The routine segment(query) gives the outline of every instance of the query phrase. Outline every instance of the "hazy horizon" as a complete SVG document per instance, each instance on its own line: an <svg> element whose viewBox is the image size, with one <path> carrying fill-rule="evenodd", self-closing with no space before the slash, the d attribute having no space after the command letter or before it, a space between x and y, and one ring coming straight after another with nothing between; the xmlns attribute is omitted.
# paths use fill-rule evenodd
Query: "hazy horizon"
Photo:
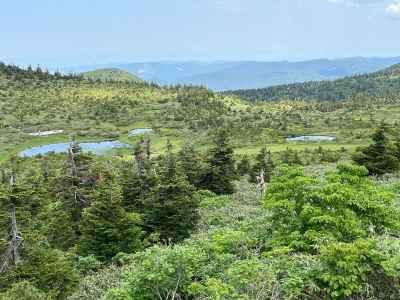
<svg viewBox="0 0 400 300"><path fill-rule="evenodd" d="M74 63L76 64L51 64L30 62L24 63L4 60L0 58L1 63L16 65L23 68L27 68L28 66L35 67L47 68L51 71L63 70L66 69L83 68L87 67L94 68L94 67L103 68L114 67L120 65L156 63L164 64L185 63L213 64L222 63L286 63L299 63L317 61L335 61L357 59L383 59L400 58L400 54L396 56L360 56L338 57L320 57L305 59L294 59L292 60L288 59L272 60L252 59L234 60L212 59L207 60L199 59L163 59L155 60L133 61L135 60L121 61L99 62L84 64Z"/></svg>
<svg viewBox="0 0 400 300"><path fill-rule="evenodd" d="M250 0L206 0L202 1L184 0L161 1L151 0L145 2L139 1L117 0L112 3L105 0L96 1L96 6L90 0L62 0L58 1L42 0L34 1L21 0L3 3L0 13L0 35L2 42L0 61L22 65L40 65L50 67L58 67L137 62L163 61L301 61L328 58L332 59L352 57L399 57L400 41L396 37L400 28L400 0L284 0L280 1Z"/></svg>

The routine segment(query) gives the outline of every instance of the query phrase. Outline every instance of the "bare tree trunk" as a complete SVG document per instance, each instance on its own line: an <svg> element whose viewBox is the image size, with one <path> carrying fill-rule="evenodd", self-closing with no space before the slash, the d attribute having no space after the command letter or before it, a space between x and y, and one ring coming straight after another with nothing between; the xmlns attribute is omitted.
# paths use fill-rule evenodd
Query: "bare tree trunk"
<svg viewBox="0 0 400 300"><path fill-rule="evenodd" d="M263 196L266 190L265 173L264 169L262 169L259 176L257 176L258 188L260 192L260 195Z"/></svg>
<svg viewBox="0 0 400 300"><path fill-rule="evenodd" d="M71 169L71 175L75 177L78 176L78 172L77 167L75 161L75 155L73 147L73 144L70 144L70 146L68 150L69 158L69 162Z"/></svg>
<svg viewBox="0 0 400 300"><path fill-rule="evenodd" d="M23 240L23 239L18 230L16 218L15 208L13 205L10 213L11 219L11 239L8 247L3 255L0 260L0 273L4 272L12 265L16 265L21 262L21 258L18 250Z"/></svg>
<svg viewBox="0 0 400 300"><path fill-rule="evenodd" d="M10 183L9 181L10 186L14 186L15 184L15 177L14 172L12 172L10 178Z"/></svg>
<svg viewBox="0 0 400 300"><path fill-rule="evenodd" d="M18 231L16 219L15 208L13 205L11 212L11 231L12 237L11 241L13 250L13 256L14 264L16 264L20 263L21 260L20 257L18 250L18 248L22 239L19 234Z"/></svg>

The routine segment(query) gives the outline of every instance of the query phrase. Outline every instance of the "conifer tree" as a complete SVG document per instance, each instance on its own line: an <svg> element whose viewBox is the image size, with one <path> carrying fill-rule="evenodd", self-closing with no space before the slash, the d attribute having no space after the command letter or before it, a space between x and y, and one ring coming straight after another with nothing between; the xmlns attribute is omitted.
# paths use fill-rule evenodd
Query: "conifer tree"
<svg viewBox="0 0 400 300"><path fill-rule="evenodd" d="M250 159L249 159L248 155L245 155L240 161L237 166L237 171L240 176L245 176L243 175L249 174L252 168L251 167Z"/></svg>
<svg viewBox="0 0 400 300"><path fill-rule="evenodd" d="M198 199L194 195L194 187L190 185L182 171L177 164L176 158L171 149L172 145L168 144L167 154L162 159L159 177L157 186L153 190L152 197L148 198L144 203L144 214L143 218L145 227L148 233L158 233L161 240L176 242L188 237L198 221Z"/></svg>
<svg viewBox="0 0 400 300"><path fill-rule="evenodd" d="M78 251L83 255L94 255L101 260L108 260L120 252L128 253L132 253L141 248L141 241L142 233L140 225L141 223L140 216L135 213L129 213L124 210L122 206L122 192L120 187L110 175L105 176L109 178L104 178L96 190L94 197L94 201L91 206L85 209L83 215L80 227L81 236L78 242Z"/></svg>
<svg viewBox="0 0 400 300"><path fill-rule="evenodd" d="M83 209L89 206L91 201L90 196L91 189L96 183L97 177L89 171L92 158L88 155L83 153L78 143L72 142L69 149L66 163L62 174L56 178L54 184L56 197L58 201L52 206L51 214L54 216L49 227L49 239L53 245L61 249L66 250L75 244L80 234L79 227Z"/></svg>
<svg viewBox="0 0 400 300"><path fill-rule="evenodd" d="M215 146L211 150L209 154L208 168L205 173L202 179L202 186L207 189L217 194L232 194L235 190L233 181L237 179L237 176L235 168L234 151L228 140L228 135L226 130L219 130L215 139Z"/></svg>
<svg viewBox="0 0 400 300"><path fill-rule="evenodd" d="M178 155L180 165L187 178L188 182L195 187L199 187L200 180L201 178L201 174L203 167L202 161L199 154L197 152L194 147L191 143L186 143L180 151Z"/></svg>
<svg viewBox="0 0 400 300"><path fill-rule="evenodd" d="M143 148L143 143L139 142L135 147L134 152L134 163L127 163L124 167L122 174L123 205L123 207L129 211L143 212L143 201L148 198L157 181L154 173L152 164L150 160L150 151L149 144L146 144Z"/></svg>
<svg viewBox="0 0 400 300"><path fill-rule="evenodd" d="M387 133L388 129L386 124L382 124L372 136L373 143L369 146L365 148L361 149L353 156L353 160L360 165L364 166L367 168L371 175L381 175L385 173L389 173L398 170L400 165L398 157L396 155L396 147L392 143L389 138Z"/></svg>
<svg viewBox="0 0 400 300"><path fill-rule="evenodd" d="M260 151L256 157L256 162L251 171L250 176L250 181L254 183L258 182L257 181L257 176L260 176L260 174L263 170L264 178L264 182L269 182L273 171L275 167L275 165L272 159L270 150L269 152L266 147L263 147Z"/></svg>
<svg viewBox="0 0 400 300"><path fill-rule="evenodd" d="M290 148L286 148L286 150L282 152L281 156L281 160L284 164L293 165L302 165L303 163L300 157L299 156L297 151L293 150Z"/></svg>

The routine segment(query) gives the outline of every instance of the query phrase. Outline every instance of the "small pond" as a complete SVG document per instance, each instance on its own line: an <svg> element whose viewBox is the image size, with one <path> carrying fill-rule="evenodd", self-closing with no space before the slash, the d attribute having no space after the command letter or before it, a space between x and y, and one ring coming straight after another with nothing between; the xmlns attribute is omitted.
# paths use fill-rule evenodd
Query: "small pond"
<svg viewBox="0 0 400 300"><path fill-rule="evenodd" d="M129 137L140 135L141 135L152 132L153 130L150 128L139 128L131 130L128 134Z"/></svg>
<svg viewBox="0 0 400 300"><path fill-rule="evenodd" d="M333 136L315 135L308 135L306 136L300 136L290 137L286 138L286 141L294 141L307 142L311 142L328 141L335 141L337 137Z"/></svg>
<svg viewBox="0 0 400 300"><path fill-rule="evenodd" d="M91 152L95 154L100 155L104 154L108 151L114 149L122 148L126 148L130 146L130 145L123 143L119 141L103 141L101 142L85 142L79 143L83 151L87 152ZM45 154L51 152L60 153L67 152L68 148L70 144L69 142L65 143L61 143L49 144L30 148L23 151L18 154L18 156L23 157L30 157L41 154Z"/></svg>

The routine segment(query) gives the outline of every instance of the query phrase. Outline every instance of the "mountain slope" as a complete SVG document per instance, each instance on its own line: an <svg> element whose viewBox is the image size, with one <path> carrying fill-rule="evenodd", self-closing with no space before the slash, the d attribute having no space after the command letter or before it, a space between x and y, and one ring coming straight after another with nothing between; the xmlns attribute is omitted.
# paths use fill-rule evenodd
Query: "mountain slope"
<svg viewBox="0 0 400 300"><path fill-rule="evenodd" d="M332 80L347 76L378 71L393 64L400 62L400 58L389 59L367 58L347 58L349 59L329 60L325 59L300 62L246 62L217 72L199 75L183 79L183 83L191 83L197 85L204 85L214 90L248 89L295 83L308 81L325 80Z"/></svg>
<svg viewBox="0 0 400 300"><path fill-rule="evenodd" d="M400 62L400 57L390 58L368 58L354 57L356 58L335 59L331 60L325 59L314 60L299 62L289 62L285 61L277 62L247 61L240 61L232 62L226 61L204 62L189 61L187 62L156 62L140 63L118 64L98 66L89 66L77 68L65 69L64 72L81 72L101 68L118 68L139 76L147 81L165 85L185 84L206 86L211 89L217 91L244 89L262 88L272 86L299 82L323 80L333 80L342 77L374 72Z"/></svg>
<svg viewBox="0 0 400 300"><path fill-rule="evenodd" d="M136 139L127 135L131 130L139 128L154 128L153 136L154 140L153 149L163 150L167 140L178 141L202 139L201 144L211 136L206 133L221 127L224 118L237 118L236 109L245 109L248 104L213 93L206 89L193 87L162 87L147 82L103 81L88 80L81 76L72 75L52 74L41 70L25 69L0 63L0 161L11 154L15 154L22 149L37 145L59 142L67 142L72 135L87 140L106 140L121 137L124 141ZM44 131L58 132L54 136L44 137L36 137L36 133Z"/></svg>
<svg viewBox="0 0 400 300"><path fill-rule="evenodd" d="M80 74L81 75L85 78L88 79L104 81L113 81L134 82L139 82L144 81L137 76L129 72L116 68L105 68L103 69L99 69L92 71L85 72Z"/></svg>
<svg viewBox="0 0 400 300"><path fill-rule="evenodd" d="M154 116L168 99L174 99L174 91L143 82L107 82L87 80L80 76L54 74L50 74L41 70L23 69L13 66L9 66L0 63L0 155L13 149L13 145L22 144L33 139L29 134L41 131L63 130L66 140L71 135L110 138L125 130L125 126L141 122L145 123L147 119L158 120Z"/></svg>
<svg viewBox="0 0 400 300"><path fill-rule="evenodd" d="M331 81L314 81L303 83L291 84L259 89L240 90L225 92L228 94L233 94L248 100L278 100L282 99L297 100L341 101L359 94L367 95L373 97L391 97L400 95L400 64L398 64L374 73L347 77Z"/></svg>

